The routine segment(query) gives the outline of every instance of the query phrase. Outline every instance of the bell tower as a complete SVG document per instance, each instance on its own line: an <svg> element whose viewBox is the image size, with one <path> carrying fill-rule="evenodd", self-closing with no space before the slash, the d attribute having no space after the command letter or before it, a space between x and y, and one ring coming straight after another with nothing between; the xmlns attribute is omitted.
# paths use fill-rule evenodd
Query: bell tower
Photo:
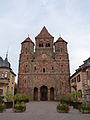
<svg viewBox="0 0 90 120"><path fill-rule="evenodd" d="M32 71L32 62L31 61L33 60L34 48L34 44L30 38L29 37L25 39L21 44L21 52L19 61L19 65L18 80L18 90L22 90L17 92L19 92L23 93L25 90L26 85L25 87L24 84L26 81L27 83L28 78L27 74L31 73ZM23 89L20 89L21 88Z"/></svg>
<svg viewBox="0 0 90 120"><path fill-rule="evenodd" d="M48 53L53 52L53 42L54 38L48 31L45 26L44 26L39 34L35 37L36 43L36 49L35 47L36 52L44 52L42 51L47 52L49 51L50 52Z"/></svg>

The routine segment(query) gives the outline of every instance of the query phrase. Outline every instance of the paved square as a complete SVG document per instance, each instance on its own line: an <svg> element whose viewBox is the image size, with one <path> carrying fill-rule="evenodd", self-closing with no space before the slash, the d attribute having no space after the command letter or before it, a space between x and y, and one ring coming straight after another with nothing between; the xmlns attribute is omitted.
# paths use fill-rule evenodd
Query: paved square
<svg viewBox="0 0 90 120"><path fill-rule="evenodd" d="M90 114L82 114L76 110L74 108L74 111L71 107L70 113L57 113L56 109L56 105L59 103L56 102L31 102L27 104L27 110L23 113L15 113L11 110L13 109L6 110L6 112L2 113L0 113L0 120L90 120Z"/></svg>

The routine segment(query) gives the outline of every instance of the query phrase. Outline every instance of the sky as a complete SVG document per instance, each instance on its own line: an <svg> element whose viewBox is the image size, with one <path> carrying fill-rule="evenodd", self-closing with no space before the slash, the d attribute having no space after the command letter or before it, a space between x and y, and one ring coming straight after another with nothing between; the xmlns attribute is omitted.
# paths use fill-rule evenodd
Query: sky
<svg viewBox="0 0 90 120"><path fill-rule="evenodd" d="M21 46L21 42L25 40L28 36L28 33L33 42L35 42L35 38L44 26L48 29L49 33L54 36L54 41L56 41L60 35L64 40L68 41L68 48L70 64L70 71L71 75L73 74L78 67L82 64L83 64L83 61L90 57L90 0L0 0L0 56L4 58L5 60L6 53L8 50L8 59L14 72L18 75L19 53L20 55ZM16 80L17 82L17 78L16 76Z"/></svg>

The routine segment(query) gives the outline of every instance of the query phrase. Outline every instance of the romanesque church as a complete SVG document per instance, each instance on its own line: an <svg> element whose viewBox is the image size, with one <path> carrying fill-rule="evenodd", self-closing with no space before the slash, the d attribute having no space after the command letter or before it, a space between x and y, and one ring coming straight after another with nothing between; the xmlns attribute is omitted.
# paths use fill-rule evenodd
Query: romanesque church
<svg viewBox="0 0 90 120"><path fill-rule="evenodd" d="M67 42L60 37L58 39L55 43L54 41L54 37L50 34L46 28L47 27L43 27L41 31L35 38L35 44L28 36L21 44L21 50L19 62L18 82L18 92L20 93L24 93L28 95L29 95L31 100L40 101L47 101L60 100L61 95L65 93L70 92L70 87L69 80L70 76L69 63L69 58L67 48Z"/></svg>

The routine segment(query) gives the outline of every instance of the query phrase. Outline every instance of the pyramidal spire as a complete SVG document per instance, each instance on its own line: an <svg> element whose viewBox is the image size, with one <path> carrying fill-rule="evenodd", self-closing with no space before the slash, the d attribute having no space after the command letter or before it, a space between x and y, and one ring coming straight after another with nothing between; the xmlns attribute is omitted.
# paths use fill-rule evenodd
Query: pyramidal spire
<svg viewBox="0 0 90 120"><path fill-rule="evenodd" d="M30 42L34 44L30 37L29 38L29 33L28 36L21 44L25 43L26 42Z"/></svg>
<svg viewBox="0 0 90 120"><path fill-rule="evenodd" d="M39 38L54 38L48 31L45 26L44 26L39 34L35 37L36 39Z"/></svg>

